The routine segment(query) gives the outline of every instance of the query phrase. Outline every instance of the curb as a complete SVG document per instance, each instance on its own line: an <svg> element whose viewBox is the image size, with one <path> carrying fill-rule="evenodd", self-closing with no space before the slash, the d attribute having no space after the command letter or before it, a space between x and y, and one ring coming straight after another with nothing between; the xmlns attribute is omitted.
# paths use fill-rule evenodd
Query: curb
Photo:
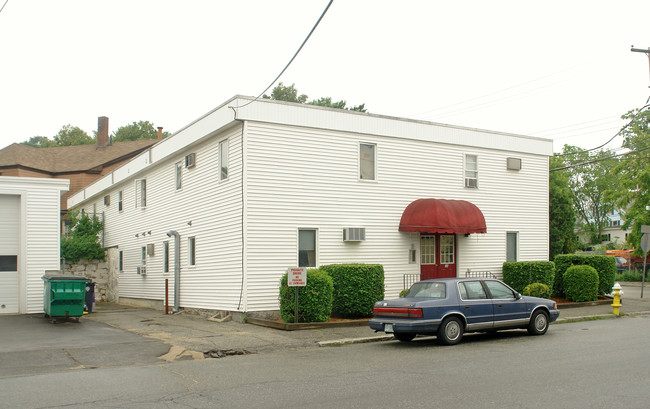
<svg viewBox="0 0 650 409"><path fill-rule="evenodd" d="M321 347L329 347L340 346L350 344L366 343L373 342L393 340L395 339L393 335L378 335L380 336L357 338L348 338L337 340L323 341L319 341L318 344Z"/></svg>
<svg viewBox="0 0 650 409"><path fill-rule="evenodd" d="M247 317L245 323L287 331L312 329L335 328L362 326L368 326L369 319L364 319L343 321L323 322L301 323L289 323L278 321L263 319Z"/></svg>

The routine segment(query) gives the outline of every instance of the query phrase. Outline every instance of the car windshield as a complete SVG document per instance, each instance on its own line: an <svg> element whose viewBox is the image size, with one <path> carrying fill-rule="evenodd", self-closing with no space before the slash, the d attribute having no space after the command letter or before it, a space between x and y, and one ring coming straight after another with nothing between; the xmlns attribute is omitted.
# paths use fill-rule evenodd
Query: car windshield
<svg viewBox="0 0 650 409"><path fill-rule="evenodd" d="M445 283L435 282L419 282L412 285L405 297L410 298L446 298L446 287Z"/></svg>

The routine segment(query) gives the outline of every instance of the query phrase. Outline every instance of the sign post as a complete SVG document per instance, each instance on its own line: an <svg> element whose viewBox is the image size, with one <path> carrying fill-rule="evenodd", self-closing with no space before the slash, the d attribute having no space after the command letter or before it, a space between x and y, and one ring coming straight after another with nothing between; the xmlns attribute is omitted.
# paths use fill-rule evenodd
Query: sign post
<svg viewBox="0 0 650 409"><path fill-rule="evenodd" d="M298 312L299 298L298 300L299 288L297 287L302 287L306 286L307 278L306 272L306 268L302 267L290 267L288 270L288 287L295 287L295 307L294 322L297 323L298 321Z"/></svg>
<svg viewBox="0 0 650 409"><path fill-rule="evenodd" d="M643 235L641 239L641 247L643 251L644 261L644 265L642 279L642 285L641 294L640 298L643 298L646 270L647 253L650 249L650 226L643 225L642 228Z"/></svg>

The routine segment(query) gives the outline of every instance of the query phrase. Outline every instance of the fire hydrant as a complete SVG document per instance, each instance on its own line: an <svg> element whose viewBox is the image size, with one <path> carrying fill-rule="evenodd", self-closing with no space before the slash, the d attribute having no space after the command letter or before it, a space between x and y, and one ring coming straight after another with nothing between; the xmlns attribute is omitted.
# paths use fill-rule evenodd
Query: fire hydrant
<svg viewBox="0 0 650 409"><path fill-rule="evenodd" d="M616 282L612 289L613 289L614 293L613 298L613 304L610 305L613 307L613 314L617 316L621 315L620 314L621 300L621 294L622 294L621 290L622 288L618 282Z"/></svg>

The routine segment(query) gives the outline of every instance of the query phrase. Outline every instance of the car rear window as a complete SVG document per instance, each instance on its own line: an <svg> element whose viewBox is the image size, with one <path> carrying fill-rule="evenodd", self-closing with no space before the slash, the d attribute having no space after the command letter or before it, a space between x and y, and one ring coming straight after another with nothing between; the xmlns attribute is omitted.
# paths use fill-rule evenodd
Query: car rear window
<svg viewBox="0 0 650 409"><path fill-rule="evenodd" d="M410 298L446 298L446 287L445 283L431 282L419 282L412 285L405 297Z"/></svg>

